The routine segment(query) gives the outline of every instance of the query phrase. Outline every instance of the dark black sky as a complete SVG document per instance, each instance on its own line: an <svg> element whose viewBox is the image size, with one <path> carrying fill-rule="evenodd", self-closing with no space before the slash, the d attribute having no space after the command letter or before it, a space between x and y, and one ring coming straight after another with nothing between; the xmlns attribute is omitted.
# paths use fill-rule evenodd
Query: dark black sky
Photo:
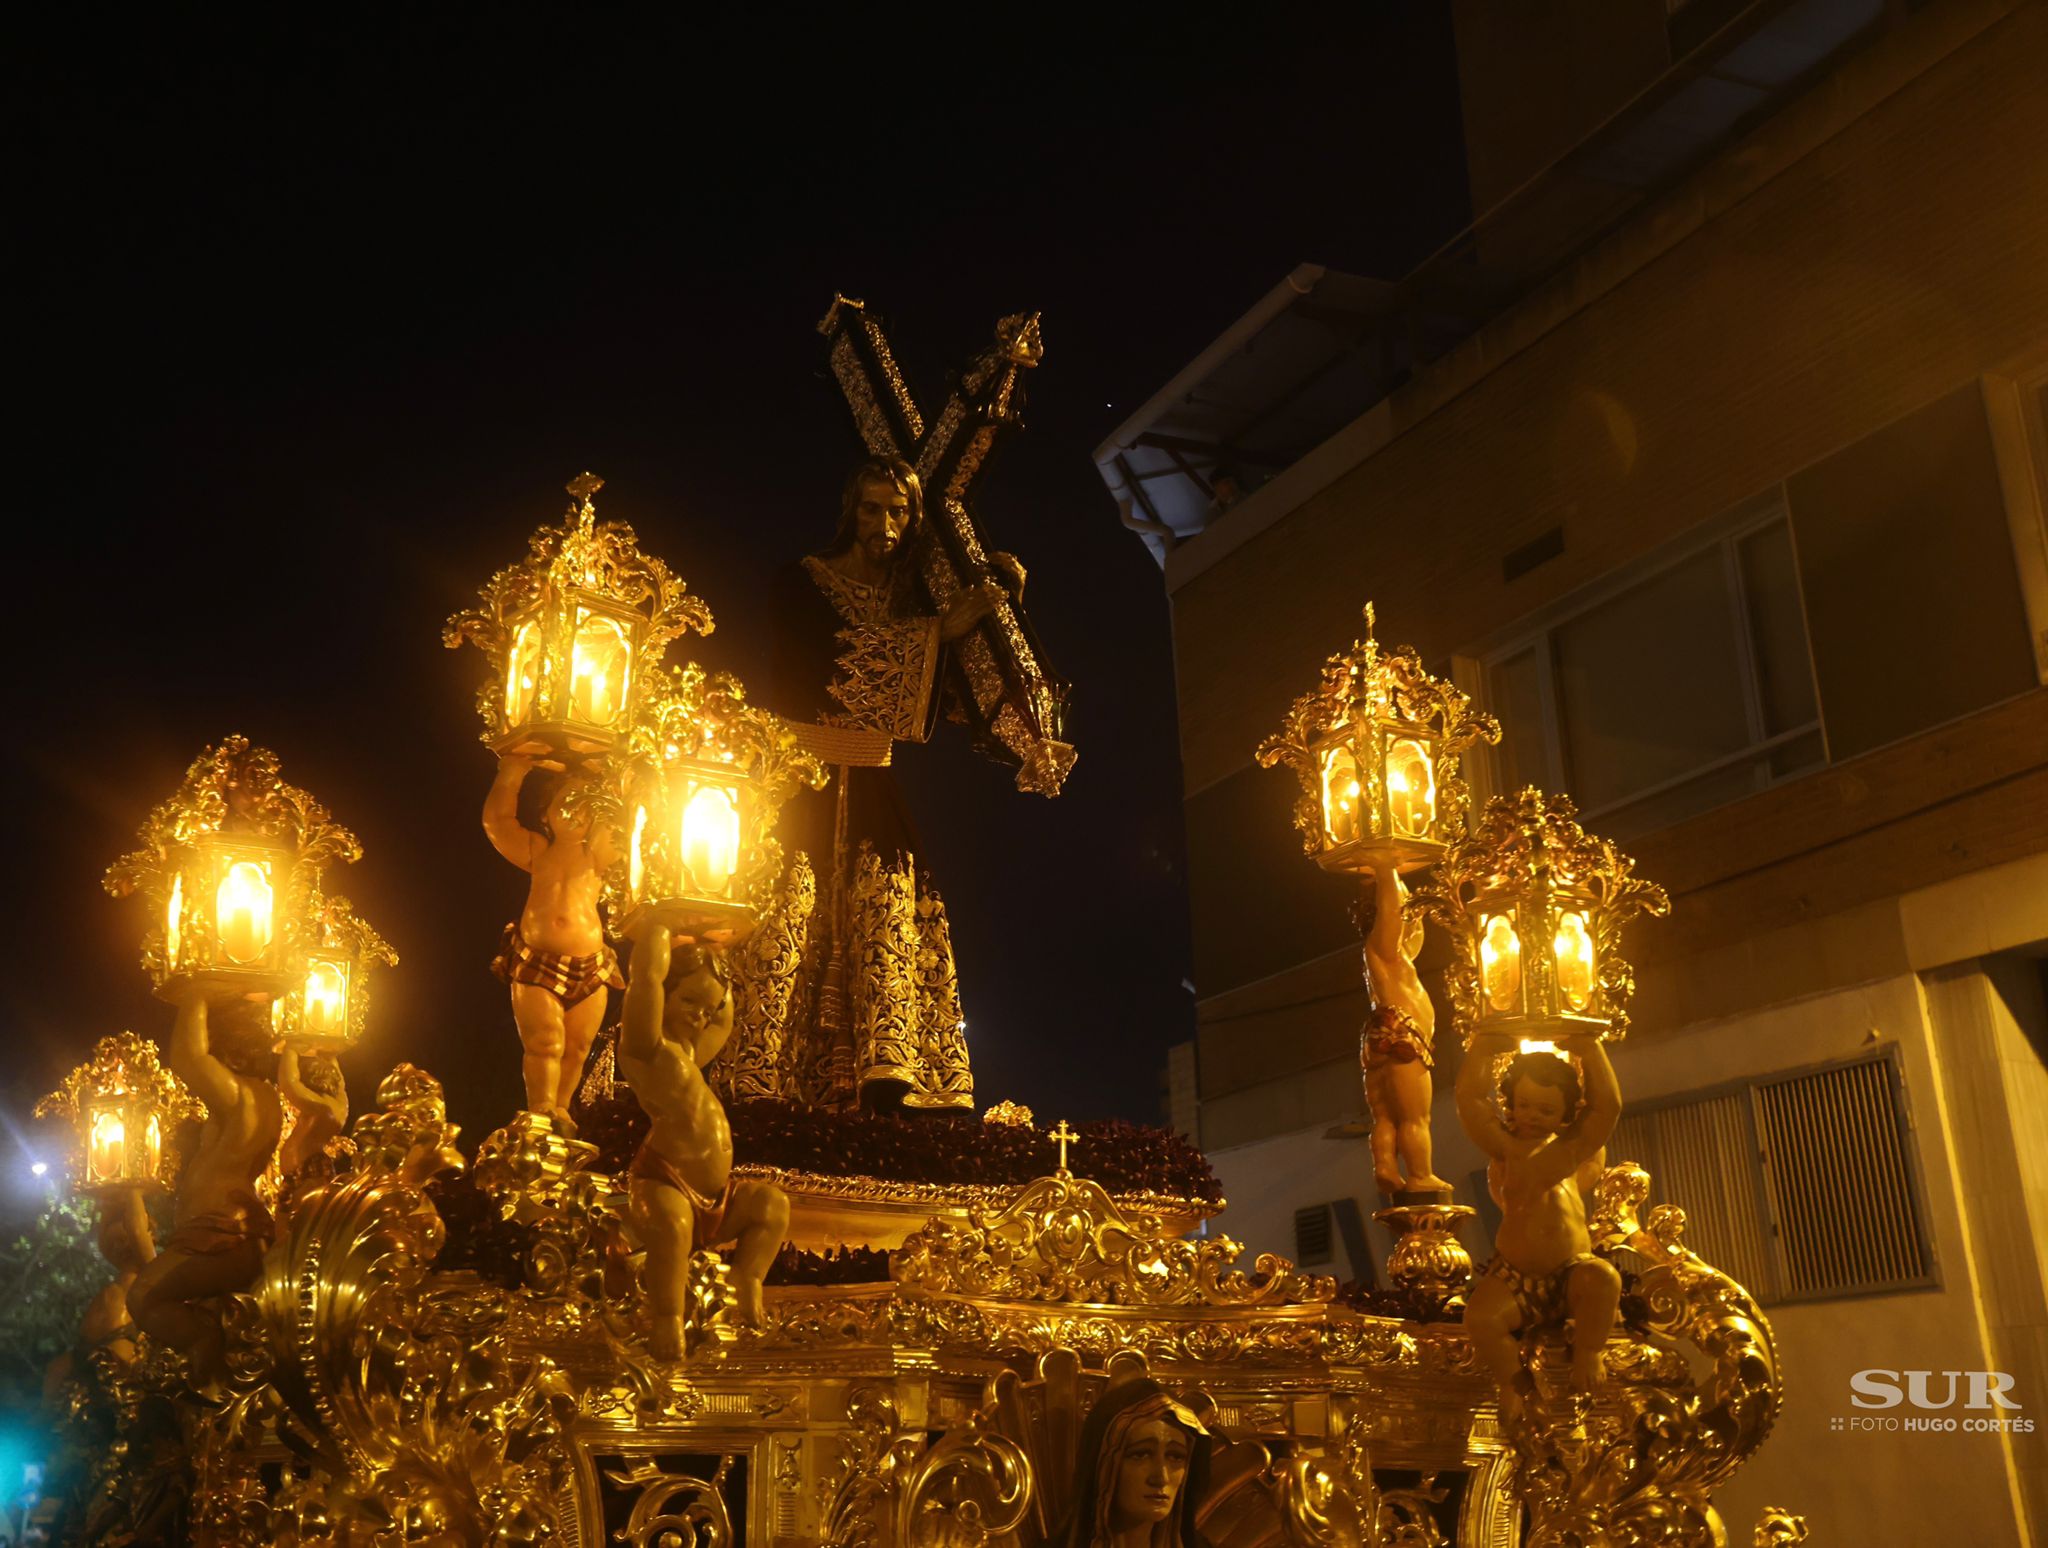
<svg viewBox="0 0 2048 1548"><path fill-rule="evenodd" d="M366 842L367 857L337 882L400 949L350 1077L359 1102L399 1057L434 1068L473 1140L517 1105L517 1044L487 957L523 881L486 848L475 814L491 770L470 705L482 658L439 648L440 622L562 508L562 482L587 466L609 480L600 502L711 601L718 631L678 650L747 677L769 648L769 577L829 534L838 477L857 449L811 328L836 288L869 301L926 401L1004 312L1041 308L1047 345L1026 420L984 486L983 519L1030 566L1033 615L1055 665L1074 682L1079 768L1059 801L1023 796L951 738L901 759L955 924L979 1093L1070 1116L1154 1117L1164 1049L1191 1034L1168 611L1156 566L1117 519L1088 459L1101 437L1300 260L1397 277L1464 220L1449 22L1435 0L1306 12L1169 10L1061 24L972 10L893 34L776 11L753 36L713 39L694 21L606 32L509 13L194 24L38 38L20 49L8 108L15 156L10 370L16 389L4 675L12 701L0 1073L13 1120L104 1032L166 1026L135 965L141 906L105 898L97 877L203 744L236 729L267 745Z"/></svg>

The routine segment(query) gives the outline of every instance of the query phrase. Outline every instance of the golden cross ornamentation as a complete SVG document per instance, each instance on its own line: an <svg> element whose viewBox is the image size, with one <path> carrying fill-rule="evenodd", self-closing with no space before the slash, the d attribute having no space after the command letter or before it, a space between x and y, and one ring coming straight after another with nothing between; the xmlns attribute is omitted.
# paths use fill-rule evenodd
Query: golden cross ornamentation
<svg viewBox="0 0 2048 1548"><path fill-rule="evenodd" d="M1070 1142L1077 1140L1079 1136L1063 1117L1055 1127L1048 1131L1048 1136L1059 1144L1058 1171L1063 1174L1068 1171L1067 1154L1067 1147Z"/></svg>

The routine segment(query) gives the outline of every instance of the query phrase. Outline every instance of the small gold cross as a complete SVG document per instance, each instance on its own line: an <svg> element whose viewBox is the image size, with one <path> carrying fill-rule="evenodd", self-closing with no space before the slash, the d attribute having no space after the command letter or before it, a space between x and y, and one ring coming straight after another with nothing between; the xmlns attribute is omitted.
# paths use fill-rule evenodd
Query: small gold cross
<svg viewBox="0 0 2048 1548"><path fill-rule="evenodd" d="M1067 1159L1067 1147L1070 1142L1077 1140L1079 1136L1063 1118L1047 1135L1058 1143L1059 1149L1058 1171L1064 1175L1068 1170Z"/></svg>
<svg viewBox="0 0 2048 1548"><path fill-rule="evenodd" d="M567 491L582 504L589 505L593 496L604 486L604 479L587 471L565 486Z"/></svg>

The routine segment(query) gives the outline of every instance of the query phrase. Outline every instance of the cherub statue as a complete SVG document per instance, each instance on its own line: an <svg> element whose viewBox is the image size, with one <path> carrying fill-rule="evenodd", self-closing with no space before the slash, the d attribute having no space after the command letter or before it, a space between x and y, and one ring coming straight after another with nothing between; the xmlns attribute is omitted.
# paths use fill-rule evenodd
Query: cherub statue
<svg viewBox="0 0 2048 1548"><path fill-rule="evenodd" d="M681 1358L691 1250L737 1242L730 1263L741 1321L757 1326L764 1320L764 1277L783 1241L789 1213L787 1196L769 1183L731 1178L732 1136L723 1106L701 1071L724 1047L732 1031L732 995L711 958L692 945L673 949L666 928L652 918L637 929L616 1054L617 1066L652 1122L631 1164L629 1182L632 1219L647 1247L645 1281L652 1314L651 1346L661 1359Z"/></svg>
<svg viewBox="0 0 2048 1548"><path fill-rule="evenodd" d="M1361 1055L1367 1099L1373 1116L1371 1144L1377 1188L1390 1198L1404 1192L1450 1192L1450 1186L1433 1172L1430 1118L1433 1095L1433 1042L1435 1012L1413 964L1424 936L1422 915L1409 909L1406 885L1391 865L1373 872L1373 898L1363 946L1373 1010L1362 1032Z"/></svg>
<svg viewBox="0 0 2048 1548"><path fill-rule="evenodd" d="M303 1059L288 1042L281 1049L278 1071L280 1092L295 1117L280 1149L280 1172L287 1185L298 1183L310 1164L324 1164L330 1142L345 1131L350 1111L344 1076L332 1052L316 1052Z"/></svg>
<svg viewBox="0 0 2048 1548"><path fill-rule="evenodd" d="M1072 1514L1054 1541L1058 1548L1205 1548L1193 1525L1194 1503L1205 1492L1211 1437L1196 1415L1151 1378L1131 1377L1106 1389L1087 1415L1076 1456Z"/></svg>
<svg viewBox="0 0 2048 1548"><path fill-rule="evenodd" d="M178 1008L167 1065L206 1106L208 1115L180 1177L174 1203L172 1235L137 1277L127 1299L135 1324L154 1339L188 1355L196 1379L206 1381L219 1371L223 1336L219 1316L202 1302L245 1289L255 1278L276 1229L255 1188L278 1144L283 1121L279 1094L272 1080L269 1008L236 998L211 1007L203 987L189 982L177 986Z"/></svg>
<svg viewBox="0 0 2048 1548"><path fill-rule="evenodd" d="M616 956L607 942L597 906L604 874L617 857L611 828L570 814L581 775L572 777L560 766L510 751L501 755L499 771L483 807L483 827L497 852L532 876L528 896L518 920L506 926L493 971L508 984L515 1023L521 1040L527 1110L551 1117L559 1132L574 1135L568 1111L593 1040L603 1020L610 988L624 988Z"/></svg>
<svg viewBox="0 0 2048 1548"><path fill-rule="evenodd" d="M1503 1214L1492 1257L1470 1286L1463 1320L1469 1338L1495 1378L1503 1417L1520 1418L1530 1383L1521 1363L1520 1336L1570 1318L1573 1386L1588 1394L1605 1378L1602 1349L1615 1323L1621 1287L1618 1270L1592 1251L1585 1204L1621 1110L1619 1086L1603 1045L1596 1036L1581 1034L1569 1040L1564 1052L1579 1054L1587 1086L1582 1106L1579 1079L1567 1057L1546 1051L1522 1052L1511 1061L1498 1087L1506 1120L1488 1092L1489 1073L1498 1055L1514 1051L1512 1037L1481 1032L1466 1051L1456 1088L1459 1118L1474 1141L1489 1155L1489 1187Z"/></svg>
<svg viewBox="0 0 2048 1548"><path fill-rule="evenodd" d="M97 1248L117 1275L92 1298L80 1323L76 1357L86 1359L95 1351L105 1349L123 1367L136 1359L135 1330L128 1303L139 1274L155 1257L154 1232L140 1188L121 1188L103 1200L97 1229Z"/></svg>

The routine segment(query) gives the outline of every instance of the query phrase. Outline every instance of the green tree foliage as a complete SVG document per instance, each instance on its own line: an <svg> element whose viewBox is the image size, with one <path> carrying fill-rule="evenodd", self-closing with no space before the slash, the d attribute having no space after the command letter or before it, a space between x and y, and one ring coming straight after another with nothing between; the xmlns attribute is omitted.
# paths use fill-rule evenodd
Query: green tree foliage
<svg viewBox="0 0 2048 1548"><path fill-rule="evenodd" d="M114 1276L95 1246L95 1211L90 1201L80 1195L54 1197L30 1229L0 1250L0 1378L8 1388L37 1390L48 1363L71 1347L88 1302Z"/></svg>

